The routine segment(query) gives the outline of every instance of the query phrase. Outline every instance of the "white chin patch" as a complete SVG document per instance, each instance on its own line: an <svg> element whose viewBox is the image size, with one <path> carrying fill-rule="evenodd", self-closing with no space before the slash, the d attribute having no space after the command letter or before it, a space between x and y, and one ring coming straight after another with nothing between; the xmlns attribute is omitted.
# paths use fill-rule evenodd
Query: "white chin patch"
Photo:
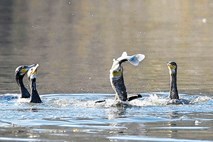
<svg viewBox="0 0 213 142"><path fill-rule="evenodd" d="M118 61L116 59L115 61L114 59L113 64L111 68L112 72L113 71L119 70L120 66Z"/></svg>
<svg viewBox="0 0 213 142"><path fill-rule="evenodd" d="M170 71L170 74L174 74L175 72L175 70L173 69L168 70Z"/></svg>
<svg viewBox="0 0 213 142"><path fill-rule="evenodd" d="M30 78L31 80L36 78L38 76L34 75L30 75Z"/></svg>

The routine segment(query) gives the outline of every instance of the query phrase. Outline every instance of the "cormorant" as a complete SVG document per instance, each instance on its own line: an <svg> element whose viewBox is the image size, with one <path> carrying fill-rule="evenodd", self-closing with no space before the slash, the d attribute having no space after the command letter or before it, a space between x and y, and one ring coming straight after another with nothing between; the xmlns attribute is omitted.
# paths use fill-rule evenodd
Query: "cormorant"
<svg viewBox="0 0 213 142"><path fill-rule="evenodd" d="M27 75L30 82L31 94L31 98L30 102L33 103L42 103L42 102L39 95L37 90L36 87L36 81L37 73L37 69L39 65L40 64L36 64L36 65L28 70Z"/></svg>
<svg viewBox="0 0 213 142"><path fill-rule="evenodd" d="M167 63L167 64L169 70L170 78L170 96L169 94L170 101L169 99L168 104L189 104L189 101L184 99L180 99L179 96L177 86L177 66L176 62L171 61Z"/></svg>
<svg viewBox="0 0 213 142"><path fill-rule="evenodd" d="M110 79L111 85L116 94L115 96L115 100L118 101L124 102L126 101L130 101L134 99L140 98L143 97L139 94L135 96L129 97L128 99L127 94L126 87L124 82L123 71L122 63L128 61L132 64L136 66L146 57L142 54L137 54L132 56L128 56L126 52L123 52L122 56L116 59L113 59L113 64L110 70Z"/></svg>
<svg viewBox="0 0 213 142"><path fill-rule="evenodd" d="M15 71L15 78L20 90L20 94L21 94L20 98L30 98L30 94L26 88L23 82L23 79L25 75L28 71L29 69L37 65L35 64L31 64L33 65L22 65L17 67Z"/></svg>

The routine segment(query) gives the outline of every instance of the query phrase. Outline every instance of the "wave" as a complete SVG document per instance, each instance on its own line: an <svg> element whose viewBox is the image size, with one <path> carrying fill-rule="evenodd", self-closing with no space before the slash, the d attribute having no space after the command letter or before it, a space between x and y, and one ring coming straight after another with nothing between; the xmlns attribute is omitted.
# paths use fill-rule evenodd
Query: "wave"
<svg viewBox="0 0 213 142"><path fill-rule="evenodd" d="M41 99L43 100L43 105L51 107L71 107L69 106L78 107L104 107L106 108L116 106L114 99L114 95L112 94L102 94L88 93L86 94L47 94L41 95ZM141 107L146 106L166 106L169 100L168 96L168 92L155 92L153 93L141 93L142 97L143 98L133 100L129 102L124 103L125 106L137 106ZM202 103L213 104L212 99L212 97L208 96L190 95L184 94L180 94L180 97L189 101L190 103L188 104L193 105L200 104ZM23 98L19 98L19 94L14 94L9 93L1 95L0 96L0 103L4 103L13 102L17 104L21 104L30 102L29 101L29 99ZM104 100L103 102L99 103L94 103L99 100ZM36 105L39 106L39 104Z"/></svg>

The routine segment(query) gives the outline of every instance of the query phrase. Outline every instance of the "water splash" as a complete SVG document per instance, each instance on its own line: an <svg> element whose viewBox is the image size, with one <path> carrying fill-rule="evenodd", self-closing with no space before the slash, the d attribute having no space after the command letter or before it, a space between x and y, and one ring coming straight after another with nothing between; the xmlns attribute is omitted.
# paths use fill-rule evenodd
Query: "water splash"
<svg viewBox="0 0 213 142"><path fill-rule="evenodd" d="M0 116L1 114L0 122L0 126L9 134L17 129L17 133L22 130L27 131L30 127L30 132L23 134L29 134L27 141L34 140L33 138L47 133L52 136L58 137L59 136L68 137L70 133L79 135L90 136L92 132L97 135L102 134L105 136L111 135L110 140L117 140L126 139L125 134L130 135L138 129L140 132L145 133L154 131L165 130L166 135L171 134L177 130L181 132L189 129L196 132L203 131L208 132L212 128L208 125L212 123L212 106L213 102L211 97L207 96L180 94L181 98L190 100L191 104L189 105L167 105L168 97L168 92L155 92L153 93L142 93L142 98L134 100L124 105L115 105L114 96L113 94L49 94L41 95L42 104L37 104L29 103L28 99L24 99L18 98L19 94L5 94L0 97ZM145 140L142 138L134 134L131 140ZM101 103L94 103L98 100L106 100ZM5 140L8 138L0 137L0 140ZM162 138L162 140L174 140L172 139L166 139ZM10 141L15 139L9 137ZM116 133L116 137L112 136ZM150 140L154 140L152 136ZM147 140L150 138L144 138Z"/></svg>
<svg viewBox="0 0 213 142"><path fill-rule="evenodd" d="M41 97L44 102L42 105L36 105L38 106L53 107L58 108L79 107L86 107L84 108L91 107L91 108L98 107L102 107L106 108L115 106L114 95L112 94L48 94L44 95L41 95ZM142 97L143 98L133 100L130 102L125 103L126 106L142 106L140 107L147 106L166 106L169 99L168 96L168 92L155 92L153 93L141 93ZM19 94L5 94L0 96L0 101L2 106L4 104L8 105L10 104L17 105L24 105L29 105L29 99L23 98L19 98ZM190 101L190 104L212 103L212 98L208 96L205 96L180 94L180 98L186 99ZM98 103L94 103L98 100L105 100L104 102Z"/></svg>

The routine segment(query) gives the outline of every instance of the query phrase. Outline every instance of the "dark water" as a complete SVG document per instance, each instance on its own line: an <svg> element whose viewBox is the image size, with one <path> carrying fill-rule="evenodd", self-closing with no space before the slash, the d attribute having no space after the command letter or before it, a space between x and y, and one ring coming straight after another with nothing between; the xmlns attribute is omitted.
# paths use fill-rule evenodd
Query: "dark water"
<svg viewBox="0 0 213 142"><path fill-rule="evenodd" d="M213 39L212 41L213 33L213 1L207 0L176 0L172 1L168 0L115 0L93 0L89 1L81 0L45 0L41 1L35 0L0 0L0 94L18 94L18 88L14 80L14 70L18 65L40 63L38 78L38 89L40 94L54 94L91 93L110 94L114 93L110 85L109 78L109 70L111 67L112 59L120 56L124 50L131 54L141 53L146 55L146 59L136 68L129 64L124 64L124 72L126 85L129 93L142 93L161 92L166 93L169 89L169 77L166 63L171 60L176 61L178 65L178 84L179 92L192 96L209 97L202 108L202 104L200 101L198 106L194 105L195 110L190 110L191 106L186 106L181 110L177 110L177 121L169 117L167 118L172 111L168 111L156 114L156 118L151 115L143 115L143 105L132 109L137 112L131 117L128 110L125 116L124 129L129 129L133 131L119 131L124 122L120 123L120 114L110 126L117 122L119 127L115 135L110 135L111 132L103 130L96 132L92 136L88 130L81 128L81 131L76 130L78 136L73 141L84 140L90 136L96 141L135 141L139 140L150 141L163 141L212 140L212 104L211 100L213 92L213 74L212 70L213 64ZM69 128L65 127L70 133L63 134L64 127L60 127L61 124L56 123L49 125L44 125L50 121L45 121L46 116L41 108L38 119L38 123L33 121L33 126L26 127L26 123L18 125L1 126L1 135L10 138L16 136L22 141L37 140L39 134L41 140L53 140L52 135L54 132L69 141L73 140L68 138L71 131ZM17 124L22 117L26 115L32 116L38 114L29 111L31 107L27 105L26 110L19 109L22 113L15 117L9 112L1 110L1 119L8 115L12 117L9 122ZM71 117L72 114L68 113L68 123L77 120L74 124L82 123L85 121L94 126L93 120L107 121L103 125L109 124L108 119L99 120L99 116L91 116L88 121L86 117ZM49 105L45 104L44 110L54 113L47 119L55 121L54 114L60 110L48 110ZM4 105L12 107L17 106L21 109L22 105L13 102L10 106L11 101L2 103ZM154 109L160 110L163 108L155 106L151 103L145 110ZM92 113L97 113L100 111L108 111L108 109L100 108L93 108ZM182 107L171 106L166 109L175 110ZM182 113L187 113L186 120L182 121ZM146 119L154 119L153 123L146 124ZM161 115L166 116L162 123L157 118L162 118ZM197 126L200 118L203 122L201 126ZM60 111L73 111L68 109L64 108ZM95 134L102 134L100 140ZM31 117L22 119L32 121ZM34 124L39 125L38 132L37 130ZM134 123L138 118L140 118L140 122ZM66 119L61 121L66 125ZM34 136L34 130L39 133ZM19 112L15 107L14 113ZM142 129L145 124L147 129ZM175 121L175 126L173 129L173 122ZM73 115L79 114L74 111ZM61 117L56 114L57 119ZM92 100L99 99L92 97ZM107 117L104 114L100 117ZM170 125L172 129L167 129ZM45 128L40 130L40 126ZM124 134L124 138L119 136ZM127 122L126 123L126 119L131 119ZM68 100L73 97L67 97ZM11 129L14 130L11 134ZM25 83L28 84L27 79ZM112 127L113 130L117 128ZM0 140L7 140L2 138ZM175 131L175 133L169 133Z"/></svg>

